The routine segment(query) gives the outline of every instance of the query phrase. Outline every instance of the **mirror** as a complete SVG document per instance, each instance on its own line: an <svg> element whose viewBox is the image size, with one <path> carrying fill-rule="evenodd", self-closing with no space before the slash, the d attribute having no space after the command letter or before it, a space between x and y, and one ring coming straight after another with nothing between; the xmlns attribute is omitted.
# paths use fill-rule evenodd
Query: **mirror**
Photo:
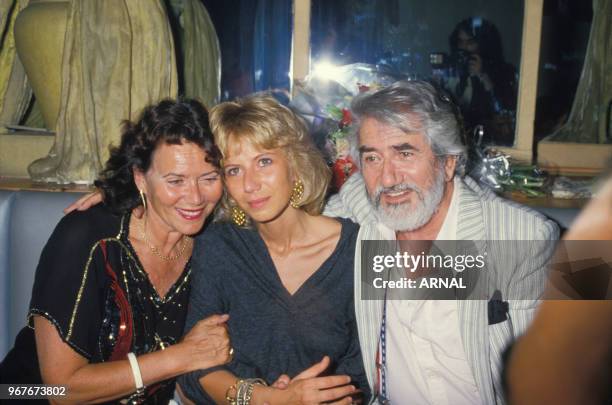
<svg viewBox="0 0 612 405"><path fill-rule="evenodd" d="M354 63L365 63L373 65L380 71L399 77L430 80L445 88L460 108L468 135L478 123L485 127L484 141L489 144L513 146L516 121L516 109L523 17L523 1L510 2L501 0L482 1L472 0L457 2L450 0L433 0L426 2L414 0L339 0L335 1L311 0L311 73L322 66L341 66Z"/></svg>

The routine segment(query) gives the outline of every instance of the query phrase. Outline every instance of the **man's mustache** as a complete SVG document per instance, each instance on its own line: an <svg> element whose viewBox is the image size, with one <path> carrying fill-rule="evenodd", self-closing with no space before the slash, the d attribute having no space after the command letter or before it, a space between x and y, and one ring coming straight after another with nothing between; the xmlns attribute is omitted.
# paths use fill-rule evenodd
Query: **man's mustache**
<svg viewBox="0 0 612 405"><path fill-rule="evenodd" d="M421 189L413 184L404 183L400 183L389 187L380 187L375 190L374 200L377 207L380 206L380 201L383 194L395 193L407 191L412 191L416 193L418 197L422 200L423 193Z"/></svg>

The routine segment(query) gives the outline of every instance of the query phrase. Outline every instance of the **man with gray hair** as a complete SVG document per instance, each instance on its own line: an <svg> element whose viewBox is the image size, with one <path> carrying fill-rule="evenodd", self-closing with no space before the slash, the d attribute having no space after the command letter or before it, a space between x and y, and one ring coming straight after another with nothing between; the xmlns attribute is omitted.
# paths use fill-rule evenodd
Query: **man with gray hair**
<svg viewBox="0 0 612 405"><path fill-rule="evenodd" d="M498 197L491 190L481 188L473 179L465 176L466 151L454 107L448 98L425 81L402 81L382 89L360 95L353 101L352 108L356 129L351 140L354 157L360 168L330 200L324 213L331 216L347 217L361 224L356 253L364 240L557 240L558 227L537 212ZM355 303L361 348L367 376L378 403L487 404L504 402L499 376L501 355L505 347L524 330L532 318L537 301L508 300L506 286L538 292L544 285L546 262L552 254L552 244L541 244L542 248L528 257L512 258L502 267L513 270L495 275L503 300L502 315L491 319L491 304L484 300L386 300L365 299L362 295L361 259L357 252L355 262Z"/></svg>

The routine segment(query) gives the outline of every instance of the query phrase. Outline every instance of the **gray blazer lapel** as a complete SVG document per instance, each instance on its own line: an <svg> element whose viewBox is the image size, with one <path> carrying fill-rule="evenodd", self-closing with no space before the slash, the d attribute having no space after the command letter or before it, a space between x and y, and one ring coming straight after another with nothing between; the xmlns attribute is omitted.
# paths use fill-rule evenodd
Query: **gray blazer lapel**
<svg viewBox="0 0 612 405"><path fill-rule="evenodd" d="M457 230L457 240L484 240L486 235L481 200L479 195L470 188L475 186L471 183L462 182L461 193L459 197L459 206Z"/></svg>
<svg viewBox="0 0 612 405"><path fill-rule="evenodd" d="M362 356L367 377L371 388L374 389L377 380L376 357L379 339L380 327L382 319L382 300L362 299L361 260L362 245L361 241L366 240L381 240L386 239L375 224L361 226L357 239L357 245L355 251L355 263L354 286L356 319L358 328L359 339L362 352Z"/></svg>
<svg viewBox="0 0 612 405"><path fill-rule="evenodd" d="M495 403L490 364L487 305L487 300L458 300L458 307L460 327L466 358L470 366L483 403L488 404ZM457 229L457 239L462 240L470 240L475 241L475 249L480 252L485 251L486 236L484 219L480 196L469 188L474 186L463 183L459 203L459 219Z"/></svg>

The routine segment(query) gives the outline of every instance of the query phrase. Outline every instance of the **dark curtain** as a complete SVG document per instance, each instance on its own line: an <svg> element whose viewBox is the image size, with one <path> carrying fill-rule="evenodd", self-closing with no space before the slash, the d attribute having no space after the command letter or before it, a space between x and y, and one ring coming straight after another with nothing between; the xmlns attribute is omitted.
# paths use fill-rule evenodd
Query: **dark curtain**
<svg viewBox="0 0 612 405"><path fill-rule="evenodd" d="M385 56L384 31L386 27L398 25L399 7L398 0L338 0L331 2L327 0L313 0L311 14L311 52L313 60L324 59L330 59L334 64L339 65L354 63L364 63L377 64Z"/></svg>
<svg viewBox="0 0 612 405"><path fill-rule="evenodd" d="M203 0L212 20L219 37L222 60L222 100L228 100L257 91L280 88L288 90L290 85L289 74L292 32L292 0Z"/></svg>
<svg viewBox="0 0 612 405"><path fill-rule="evenodd" d="M292 0L258 0L255 21L254 54L254 72L253 79L255 91L261 91L271 89L289 89L289 79L292 32Z"/></svg>

